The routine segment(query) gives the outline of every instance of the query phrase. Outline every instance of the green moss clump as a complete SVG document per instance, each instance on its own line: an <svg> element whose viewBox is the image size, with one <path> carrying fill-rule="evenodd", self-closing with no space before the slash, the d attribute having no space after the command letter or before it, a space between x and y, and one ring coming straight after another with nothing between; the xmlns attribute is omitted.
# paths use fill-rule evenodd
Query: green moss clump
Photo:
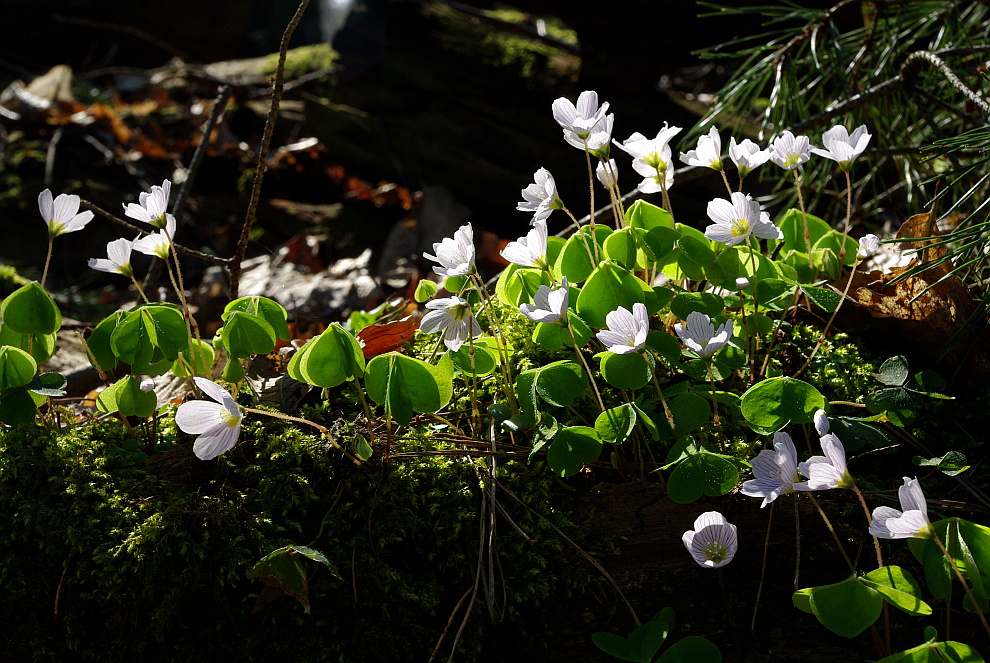
<svg viewBox="0 0 990 663"><path fill-rule="evenodd" d="M337 57L336 53L329 44L324 43L299 47L287 50L284 68L284 76L286 80L297 78L306 74L321 70L330 68ZM267 57L261 69L262 73L272 75L276 74L278 62L278 54L276 53Z"/></svg>

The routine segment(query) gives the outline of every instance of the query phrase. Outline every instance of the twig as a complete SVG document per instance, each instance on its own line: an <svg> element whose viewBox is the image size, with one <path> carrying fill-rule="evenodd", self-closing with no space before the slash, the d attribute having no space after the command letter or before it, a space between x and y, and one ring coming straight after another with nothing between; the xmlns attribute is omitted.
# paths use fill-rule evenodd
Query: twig
<svg viewBox="0 0 990 663"><path fill-rule="evenodd" d="M187 198L193 182L196 177L208 144L210 136L222 116L233 89L230 83L222 86L211 110L210 115L201 133L201 137L189 165L187 175L178 193L171 212L178 218Z"/></svg>
<svg viewBox="0 0 990 663"><path fill-rule="evenodd" d="M246 253L248 242L255 219L270 145L279 109L284 83L284 70L289 42L309 3L309 0L301 0L296 11L285 30L281 40L271 102L257 159L256 168L249 205L236 249L227 266L229 277L228 291L230 299L237 299L241 274L241 264Z"/></svg>

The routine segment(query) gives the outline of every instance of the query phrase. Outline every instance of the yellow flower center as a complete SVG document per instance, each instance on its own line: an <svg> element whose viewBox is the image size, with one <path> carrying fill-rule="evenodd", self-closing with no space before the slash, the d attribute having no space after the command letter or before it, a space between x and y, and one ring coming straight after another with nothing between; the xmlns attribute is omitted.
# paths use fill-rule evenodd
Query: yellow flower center
<svg viewBox="0 0 990 663"><path fill-rule="evenodd" d="M744 219L736 219L731 223L730 232L733 236L739 237L746 236L750 231L750 225L748 221Z"/></svg>
<svg viewBox="0 0 990 663"><path fill-rule="evenodd" d="M232 414L228 411L229 412L225 412L223 416L224 422L227 426L233 428L237 426L241 418L237 415Z"/></svg>

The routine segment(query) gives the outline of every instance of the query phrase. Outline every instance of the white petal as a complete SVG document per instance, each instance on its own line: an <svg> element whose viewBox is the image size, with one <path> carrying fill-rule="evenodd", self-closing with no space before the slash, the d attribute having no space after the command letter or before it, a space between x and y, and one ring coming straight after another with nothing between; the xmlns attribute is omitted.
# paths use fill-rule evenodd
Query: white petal
<svg viewBox="0 0 990 663"><path fill-rule="evenodd" d="M231 426L223 423L218 426L202 434L195 442L193 446L194 454L202 460L210 460L220 455L235 446L238 440L241 425Z"/></svg>
<svg viewBox="0 0 990 663"><path fill-rule="evenodd" d="M54 212L53 197L51 192L49 189L45 189L38 195L39 210L43 218L46 222L54 219Z"/></svg>
<svg viewBox="0 0 990 663"><path fill-rule="evenodd" d="M200 400L194 400L181 404L177 410L175 416L176 425L184 432L191 434L200 434L224 424L224 414L225 410L221 404Z"/></svg>

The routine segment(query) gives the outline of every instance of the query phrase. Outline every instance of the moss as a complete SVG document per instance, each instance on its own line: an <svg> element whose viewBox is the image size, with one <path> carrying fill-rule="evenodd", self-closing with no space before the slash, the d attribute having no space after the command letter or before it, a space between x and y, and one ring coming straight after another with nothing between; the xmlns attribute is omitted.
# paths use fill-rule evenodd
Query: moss
<svg viewBox="0 0 990 663"><path fill-rule="evenodd" d="M280 421L247 421L239 448L210 463L199 462L191 455L187 438L176 450L153 455L143 464L125 463L115 451L128 439L123 428L111 421L63 432L28 426L0 432L0 580L7 598L0 606L0 621L17 626L0 642L0 657L71 661L139 659L145 661L228 659L263 661L286 656L302 660L378 661L426 659L476 573L482 491L475 468L461 456L415 455L439 446L428 435L415 433L393 443L392 452L414 454L401 461L355 469L325 443ZM524 467L507 461L498 467L500 481L548 520L501 495L500 504L530 541L499 522L494 555L498 568L496 606L508 628L538 640L552 631L553 612L540 606L560 603L595 582L581 563L572 559L550 523L582 542L590 538L570 517L549 507L553 479L533 476ZM286 596L253 615L260 586L246 579L246 571L265 554L288 544L311 545L325 554L341 572L341 581L316 564L309 565L311 615ZM476 660L487 636L484 593L479 593L474 615L459 645L461 660ZM307 414L327 418L328 410L319 406Z"/></svg>
<svg viewBox="0 0 990 663"><path fill-rule="evenodd" d="M330 68L335 60L337 55L330 45L324 43L293 48L287 51L284 72L284 76L286 80L297 78L306 74L321 70ZM262 73L272 75L277 71L278 59L278 54L276 53L267 57L261 69Z"/></svg>

